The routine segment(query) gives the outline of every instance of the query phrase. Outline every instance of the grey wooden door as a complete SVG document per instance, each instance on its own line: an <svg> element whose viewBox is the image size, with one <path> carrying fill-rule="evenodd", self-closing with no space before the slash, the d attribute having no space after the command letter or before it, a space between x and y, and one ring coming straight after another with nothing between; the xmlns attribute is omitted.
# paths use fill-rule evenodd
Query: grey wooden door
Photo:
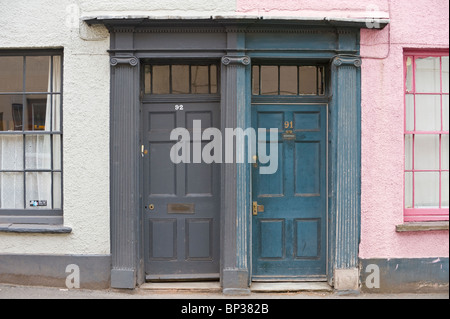
<svg viewBox="0 0 450 319"><path fill-rule="evenodd" d="M171 131L176 128L186 128L192 137L193 120L201 120L202 129L213 127L220 128L220 104L213 102L197 102L195 103L183 103L183 107L177 106L181 103L153 103L143 104L143 129L144 147L148 152L144 157L143 183L144 187L144 210L145 262L146 276L148 280L219 278L220 234L220 164L192 163L192 138L190 144L191 150L191 163L174 164L170 157L170 151L177 141L170 140ZM202 149L210 141L201 141Z"/></svg>

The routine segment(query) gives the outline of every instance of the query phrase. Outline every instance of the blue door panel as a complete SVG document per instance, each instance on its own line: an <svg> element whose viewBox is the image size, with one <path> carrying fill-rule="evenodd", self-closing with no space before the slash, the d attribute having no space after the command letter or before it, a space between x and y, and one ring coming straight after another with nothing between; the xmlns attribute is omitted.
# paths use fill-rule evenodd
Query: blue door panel
<svg viewBox="0 0 450 319"><path fill-rule="evenodd" d="M254 280L263 279L291 278L307 279L326 276L326 250L327 196L326 187L327 127L327 105L253 105L253 126L256 130L260 128L278 128L280 132L278 136L278 171L272 175L261 175L259 169L264 163L253 167L252 175L253 183L252 200L264 207L264 211L253 217L253 244L252 259Z"/></svg>

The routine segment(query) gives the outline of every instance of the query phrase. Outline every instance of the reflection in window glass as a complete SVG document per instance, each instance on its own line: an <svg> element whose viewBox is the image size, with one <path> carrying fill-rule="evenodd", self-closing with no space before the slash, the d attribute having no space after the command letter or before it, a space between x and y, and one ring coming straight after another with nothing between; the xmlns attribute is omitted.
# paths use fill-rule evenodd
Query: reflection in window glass
<svg viewBox="0 0 450 319"><path fill-rule="evenodd" d="M318 81L317 74L317 68L315 67L306 66L304 67L300 67L300 72L299 91L301 95L316 95L317 93L317 85Z"/></svg>
<svg viewBox="0 0 450 319"><path fill-rule="evenodd" d="M0 131L23 131L23 95L0 95Z"/></svg>
<svg viewBox="0 0 450 319"><path fill-rule="evenodd" d="M162 66L153 66L152 82L153 94L170 94L170 66L168 65L164 65Z"/></svg>
<svg viewBox="0 0 450 319"><path fill-rule="evenodd" d="M298 93L298 68L295 66L280 66L280 95L297 95Z"/></svg>
<svg viewBox="0 0 450 319"><path fill-rule="evenodd" d="M261 82L261 95L279 95L279 79L278 66L261 66L260 73L261 79L260 84Z"/></svg>
<svg viewBox="0 0 450 319"><path fill-rule="evenodd" d="M208 94L209 92L209 67L207 66L191 66L191 89L193 94Z"/></svg>
<svg viewBox="0 0 450 319"><path fill-rule="evenodd" d="M23 87L23 64L24 58L21 56L0 56L0 92L23 92L24 88Z"/></svg>
<svg viewBox="0 0 450 319"><path fill-rule="evenodd" d="M190 87L189 80L189 65L173 65L172 68L172 94L189 94Z"/></svg>
<svg viewBox="0 0 450 319"><path fill-rule="evenodd" d="M25 92L50 92L49 83L50 61L50 56L32 56L26 58L26 75Z"/></svg>

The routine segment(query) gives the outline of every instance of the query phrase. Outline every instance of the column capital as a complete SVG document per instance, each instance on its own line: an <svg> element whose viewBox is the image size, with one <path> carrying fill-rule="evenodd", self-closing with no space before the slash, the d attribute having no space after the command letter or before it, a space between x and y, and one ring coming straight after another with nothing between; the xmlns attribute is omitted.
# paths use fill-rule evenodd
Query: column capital
<svg viewBox="0 0 450 319"><path fill-rule="evenodd" d="M335 67L346 66L353 66L357 68L361 67L362 63L360 56L343 56L337 55L339 56L334 57L332 61L332 62Z"/></svg>
<svg viewBox="0 0 450 319"><path fill-rule="evenodd" d="M241 65L239 64L246 66L250 64L251 62L251 61L250 57L246 56L223 56L222 59L222 63L227 66L230 65L234 64Z"/></svg>
<svg viewBox="0 0 450 319"><path fill-rule="evenodd" d="M114 56L110 58L110 65L112 66L116 66L119 64L128 64L133 67L138 65L139 59L134 56Z"/></svg>

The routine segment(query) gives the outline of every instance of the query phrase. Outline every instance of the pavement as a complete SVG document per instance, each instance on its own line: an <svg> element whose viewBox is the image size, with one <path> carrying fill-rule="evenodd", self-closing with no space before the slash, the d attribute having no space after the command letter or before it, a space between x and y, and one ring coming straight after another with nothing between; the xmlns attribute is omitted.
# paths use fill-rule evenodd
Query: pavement
<svg viewBox="0 0 450 319"><path fill-rule="evenodd" d="M242 296L242 295L235 296L225 295L220 292L182 291L170 289L164 290L150 290L146 289L124 290L111 289L101 290L71 289L43 287L17 286L13 285L0 284L0 299L135 299L158 300L194 300L198 302L202 300L229 300L227 301L237 300L244 301L257 300L261 301L266 300L290 300L312 300L369 299L395 299L399 300L416 299L439 300L449 299L449 292L437 293L417 294L413 293L403 294L367 294L363 293L355 294L345 294L333 292L321 291L286 292L272 293L261 293L253 292L249 295Z"/></svg>

